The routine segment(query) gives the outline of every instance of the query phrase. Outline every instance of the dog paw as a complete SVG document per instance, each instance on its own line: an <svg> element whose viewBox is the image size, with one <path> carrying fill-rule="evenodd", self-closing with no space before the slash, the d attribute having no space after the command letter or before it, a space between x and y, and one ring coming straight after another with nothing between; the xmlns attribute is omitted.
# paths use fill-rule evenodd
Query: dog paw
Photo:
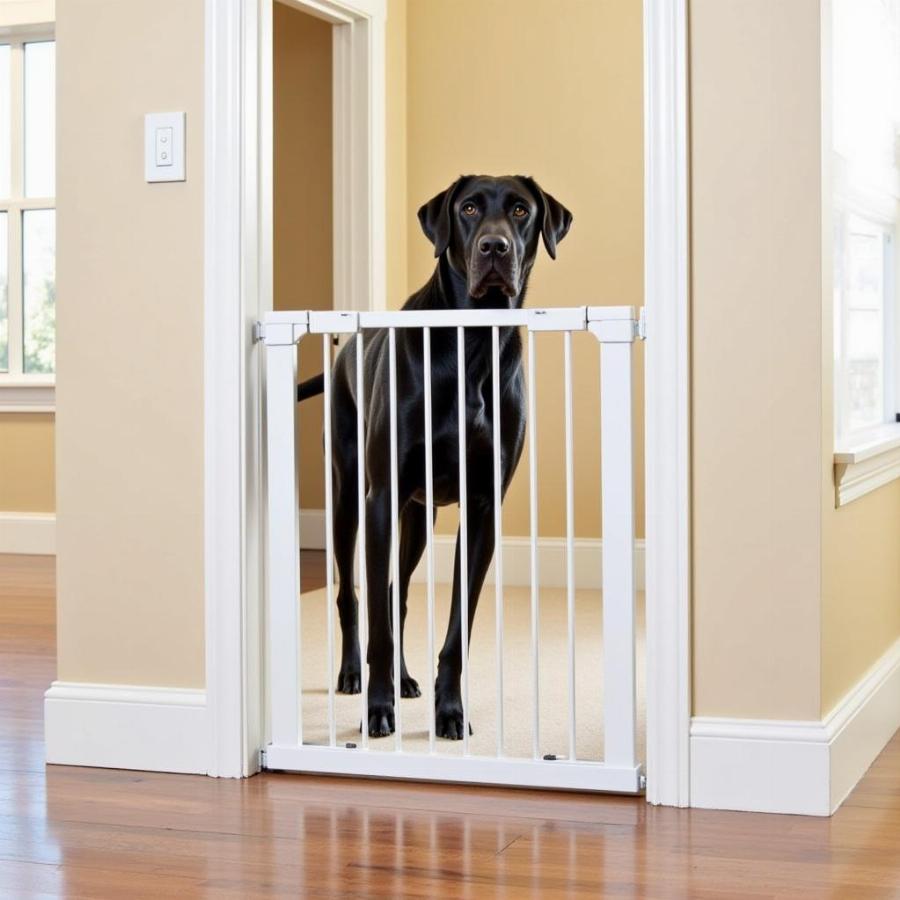
<svg viewBox="0 0 900 900"><path fill-rule="evenodd" d="M338 675L337 686L337 692L345 694L356 694L360 693L361 687L361 675L359 669L344 669L342 668Z"/></svg>
<svg viewBox="0 0 900 900"><path fill-rule="evenodd" d="M435 720L435 732L437 737L445 738L451 740L462 740L464 733L463 713L461 704L443 704L436 709ZM473 734L471 723L469 723L469 736Z"/></svg>
<svg viewBox="0 0 900 900"><path fill-rule="evenodd" d="M376 706L370 706L369 710L368 731L369 737L375 738L388 736L395 731L395 720L393 707L380 704Z"/></svg>
<svg viewBox="0 0 900 900"><path fill-rule="evenodd" d="M401 676L401 696L404 698L415 698L421 696L421 691L418 683L415 679L408 675Z"/></svg>

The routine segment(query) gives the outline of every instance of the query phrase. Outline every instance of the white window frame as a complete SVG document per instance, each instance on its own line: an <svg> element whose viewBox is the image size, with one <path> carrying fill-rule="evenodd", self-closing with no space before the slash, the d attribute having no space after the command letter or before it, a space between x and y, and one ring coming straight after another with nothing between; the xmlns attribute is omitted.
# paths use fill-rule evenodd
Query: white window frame
<svg viewBox="0 0 900 900"><path fill-rule="evenodd" d="M46 27L23 26L0 31L0 44L10 46L10 109L11 131L10 164L10 196L0 198L0 213L7 213L8 239L8 323L9 359L8 372L0 374L0 412L53 412L55 408L55 374L24 373L23 346L24 323L22 219L24 211L56 209L56 197L26 197L24 178L25 115L24 104L24 44L55 41L55 29Z"/></svg>
<svg viewBox="0 0 900 900"><path fill-rule="evenodd" d="M890 213L890 206L897 207L898 201L888 197L879 197L877 203L839 193L835 198L834 214L836 223L840 223L844 233L843 247L847 244L850 217L864 220L880 233L885 243L885 259L883 317L883 373L881 421L873 425L851 430L847 427L848 409L845 344L847 333L848 310L844 297L835 312L836 328L839 320L840 348L836 353L835 414L835 434L838 444L857 443L861 439L865 440L873 429L896 423L896 415L900 410L900 385L898 381L898 354L900 350L900 335L898 331L900 296L896 274L898 216Z"/></svg>

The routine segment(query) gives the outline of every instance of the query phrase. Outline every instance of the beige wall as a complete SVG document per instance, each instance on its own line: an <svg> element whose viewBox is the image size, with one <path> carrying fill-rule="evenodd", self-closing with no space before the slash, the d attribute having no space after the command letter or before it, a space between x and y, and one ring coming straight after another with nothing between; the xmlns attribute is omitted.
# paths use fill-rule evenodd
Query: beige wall
<svg viewBox="0 0 900 900"><path fill-rule="evenodd" d="M386 34L386 208L387 254L386 274L388 306L397 307L408 296L408 239L409 221L407 173L408 163L407 95L408 91L407 79L408 75L407 59L408 5L407 0L388 0Z"/></svg>
<svg viewBox="0 0 900 900"><path fill-rule="evenodd" d="M0 28L12 28L25 25L46 24L52 24L55 19L55 0L4 0L0 5Z"/></svg>
<svg viewBox="0 0 900 900"><path fill-rule="evenodd" d="M203 1L195 0L66 0L58 8L58 283L59 287L57 419L58 667L60 680L202 687L204 680L203 621L203 182ZM187 179L185 183L146 184L143 173L143 115L150 110L187 111ZM91 140L82 139L88 122Z"/></svg>
<svg viewBox="0 0 900 900"><path fill-rule="evenodd" d="M828 713L900 635L900 484L895 482L840 509L834 507L831 246L829 151L823 153L822 100L828 89L820 67L820 5L818 0L691 0L691 95L693 290L694 714L814 720Z"/></svg>
<svg viewBox="0 0 900 900"><path fill-rule="evenodd" d="M820 138L818 0L691 0L692 284L694 711L697 715L806 719L819 718L822 460Z"/></svg>
<svg viewBox="0 0 900 900"><path fill-rule="evenodd" d="M332 204L332 25L276 2L273 21L274 37L274 309L332 309L333 303ZM322 436L322 396L301 403L297 418L301 508L321 509L324 505L324 478ZM323 370L321 338L309 337L301 344L299 372L301 380Z"/></svg>
<svg viewBox="0 0 900 900"><path fill-rule="evenodd" d="M0 415L0 511L35 512L53 512L55 508L54 437L54 418L52 414L30 414L16 413Z"/></svg>
<svg viewBox="0 0 900 900"><path fill-rule="evenodd" d="M825 493L824 505L823 588L822 609L822 684L821 713L825 716L900 636L900 481L896 481L839 509L834 509L833 490Z"/></svg>
<svg viewBox="0 0 900 900"><path fill-rule="evenodd" d="M691 0L693 481L694 714L814 720L828 713L900 635L900 484L894 483L841 508L834 508L831 247L829 152L823 153L822 98L827 89L821 66L819 0Z"/></svg>
<svg viewBox="0 0 900 900"><path fill-rule="evenodd" d="M636 0L567 0L561 4L538 0L460 0L450 3L421 0L408 5L407 85L408 290L416 290L434 268L433 250L416 222L416 208L463 173L530 174L574 212L574 224L553 263L541 249L527 300L529 306L642 303L642 5ZM540 531L548 536L565 534L563 473L562 337L550 334L537 339L540 362L539 409ZM580 537L600 534L599 492L598 348L590 335L577 335L574 342L576 390L576 531ZM511 534L528 534L527 456L523 458L504 508L505 530ZM638 463L642 452L642 403L636 403ZM638 534L643 534L643 485L638 486ZM391 294L388 303L398 307L406 297ZM641 397L640 367L635 390ZM451 528L450 515L441 524Z"/></svg>
<svg viewBox="0 0 900 900"><path fill-rule="evenodd" d="M834 425L833 304L831 149L829 144L823 156L823 215L822 318L823 332L822 365L823 400L822 413L822 499L823 519L821 655L822 675L820 712L825 717L900 636L900 482L895 481L840 508L835 508L834 476L832 458ZM823 66L823 86L825 121L830 122L831 66ZM831 23L825 21L826 47Z"/></svg>

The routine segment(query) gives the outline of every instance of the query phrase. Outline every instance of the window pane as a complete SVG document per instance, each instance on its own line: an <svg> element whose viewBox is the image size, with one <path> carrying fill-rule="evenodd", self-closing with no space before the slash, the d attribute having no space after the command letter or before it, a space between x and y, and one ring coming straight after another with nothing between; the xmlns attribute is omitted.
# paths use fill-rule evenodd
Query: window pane
<svg viewBox="0 0 900 900"><path fill-rule="evenodd" d="M55 210L31 210L23 213L24 333L23 349L25 373L51 373L55 371Z"/></svg>
<svg viewBox="0 0 900 900"><path fill-rule="evenodd" d="M8 197L10 193L10 162L11 140L10 101L10 45L0 45L0 197Z"/></svg>
<svg viewBox="0 0 900 900"><path fill-rule="evenodd" d="M8 266L7 213L0 213L0 372L8 372L9 360L8 298Z"/></svg>
<svg viewBox="0 0 900 900"><path fill-rule="evenodd" d="M846 390L848 403L848 429L853 430L882 423L884 419L884 318L886 247L886 231L858 216L849 216L844 275Z"/></svg>
<svg viewBox="0 0 900 900"><path fill-rule="evenodd" d="M25 44L25 194L30 197L52 197L55 193L55 42L40 42Z"/></svg>

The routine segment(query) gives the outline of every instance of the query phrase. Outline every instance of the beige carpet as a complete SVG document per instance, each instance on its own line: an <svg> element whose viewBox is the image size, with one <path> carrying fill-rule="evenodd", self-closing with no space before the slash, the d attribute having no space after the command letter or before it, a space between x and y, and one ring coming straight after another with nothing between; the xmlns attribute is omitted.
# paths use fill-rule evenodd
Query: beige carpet
<svg viewBox="0 0 900 900"><path fill-rule="evenodd" d="M532 677L530 591L525 587L507 587L504 594L504 749L506 757L532 757ZM568 691L566 595L563 589L543 588L540 597L540 753L568 757ZM576 743L578 759L603 760L602 594L598 590L579 590L576 594ZM302 713L304 744L328 744L328 677L336 680L340 650L340 627L335 613L335 660L331 676L327 670L326 590L322 589L301 595ZM497 708L494 587L489 583L484 589L475 622L470 655L470 719L474 733L470 740L470 754L496 756ZM427 616L424 584L410 587L406 658L411 675L419 681L423 697L401 700L403 750L427 752L429 708L425 681L434 674L427 664ZM359 742L360 697L335 694L337 743ZM642 760L645 746L643 594L638 597L637 682L638 690L638 746ZM435 654L439 651L447 625L450 588L446 585L436 585ZM463 743L436 739L436 752L461 756ZM394 737L370 740L371 749L393 751Z"/></svg>

